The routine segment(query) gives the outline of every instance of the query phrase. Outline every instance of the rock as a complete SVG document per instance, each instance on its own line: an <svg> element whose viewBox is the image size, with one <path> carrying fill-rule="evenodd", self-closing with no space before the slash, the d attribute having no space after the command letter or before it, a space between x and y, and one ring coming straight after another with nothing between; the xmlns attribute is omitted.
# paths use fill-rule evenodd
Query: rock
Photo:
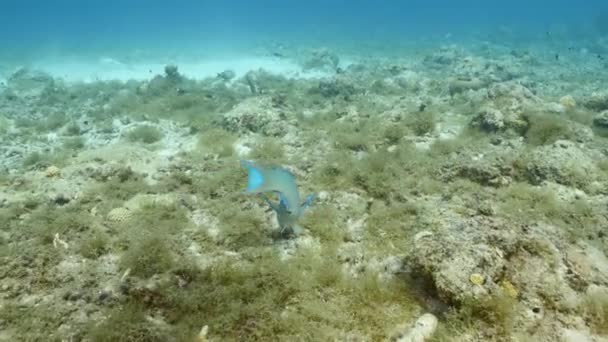
<svg viewBox="0 0 608 342"><path fill-rule="evenodd" d="M428 56L424 56L424 63L429 64L433 66L447 66L455 63L459 61L464 59L464 54L463 50L455 46L444 46L437 51Z"/></svg>
<svg viewBox="0 0 608 342"><path fill-rule="evenodd" d="M452 96L470 90L478 90L485 87L487 83L477 79L454 79L449 82L448 87L449 94Z"/></svg>
<svg viewBox="0 0 608 342"><path fill-rule="evenodd" d="M334 53L327 49L321 49L312 52L311 56L303 62L303 68L305 71L313 69L321 70L326 71L335 71L338 67L340 60L338 56Z"/></svg>
<svg viewBox="0 0 608 342"><path fill-rule="evenodd" d="M494 132L502 130L505 126L505 119L504 114L500 111L496 109L492 108L483 108L471 122L472 126L476 126L485 131Z"/></svg>
<svg viewBox="0 0 608 342"><path fill-rule="evenodd" d="M489 242L496 239L505 242L504 249L511 248L511 244L515 238L515 234L508 229L502 230L491 227L504 225L501 221L489 218L480 217L478 218L449 220L441 229L429 235L415 239L414 249L412 253L406 257L406 264L410 266L414 273L414 277L430 277L433 281L438 297L446 303L458 302L470 298L477 298L490 290L499 288L498 284L494 283L494 279L499 279L503 269L506 265L506 260L502 258L503 252L500 251L500 246L492 246L495 242ZM470 275L477 273L486 275L484 285L477 285L471 282Z"/></svg>
<svg viewBox="0 0 608 342"><path fill-rule="evenodd" d="M488 92L488 96L503 112L508 111L518 111L522 106L535 108L538 105L544 102L529 89L521 84L516 82L504 82L502 83L496 83L489 87Z"/></svg>
<svg viewBox="0 0 608 342"><path fill-rule="evenodd" d="M187 81L179 72L177 66L173 65L167 65L164 69L164 75L157 75L148 82L143 84L137 89L138 93L153 96L160 96L166 93L183 94Z"/></svg>
<svg viewBox="0 0 608 342"><path fill-rule="evenodd" d="M257 133L268 136L283 136L291 130L291 121L288 120L283 112L272 105L272 96L262 96L249 98L239 103L232 110L222 115L220 124L223 128L231 132L246 133L250 132Z"/></svg>
<svg viewBox="0 0 608 342"><path fill-rule="evenodd" d="M464 153L455 158L450 158L446 159L442 167L442 172L443 176L447 181L456 177L465 178L482 185L487 186L499 187L507 185L511 183L511 176L512 171L509 166L505 164L500 155L473 155L470 153Z"/></svg>
<svg viewBox="0 0 608 342"><path fill-rule="evenodd" d="M63 295L62 298L67 301L76 301L82 298L84 294L83 293L82 291L71 291L67 290Z"/></svg>
<svg viewBox="0 0 608 342"><path fill-rule="evenodd" d="M584 190L585 187L598 177L599 173L595 162L596 158L589 156L587 152L578 147L575 143L565 140L559 140L551 145L539 147L530 153L524 165L526 178L533 184L538 185L545 181L550 181L569 186L573 186Z"/></svg>
<svg viewBox="0 0 608 342"><path fill-rule="evenodd" d="M26 68L21 68L11 75L7 83L11 90L17 93L17 95L27 97L34 97L42 95L44 91L54 86L55 82L52 76L43 72Z"/></svg>
<svg viewBox="0 0 608 342"><path fill-rule="evenodd" d="M293 81L280 74L270 72L261 68L256 70L252 70L248 72L231 86L233 87L240 88L245 91L244 87L247 87L250 93L258 95L271 94L281 94L281 92L276 90L294 87Z"/></svg>
<svg viewBox="0 0 608 342"><path fill-rule="evenodd" d="M563 328L561 337L560 341L563 342L592 342L596 340L588 334L590 333L573 329L571 329Z"/></svg>
<svg viewBox="0 0 608 342"><path fill-rule="evenodd" d="M413 327L406 329L399 329L394 333L392 334L391 341L400 342L424 342L430 340L435 332L437 328L438 324L438 320L432 313L427 313L418 318Z"/></svg>
<svg viewBox="0 0 608 342"><path fill-rule="evenodd" d="M336 78L330 79L321 80L316 91L321 95L326 98L337 97L339 96L347 100L351 97L357 93L357 91L354 85L342 78Z"/></svg>
<svg viewBox="0 0 608 342"><path fill-rule="evenodd" d="M102 290L98 295L97 300L99 302L103 302L108 301L113 298L113 293L110 291L106 290Z"/></svg>
<svg viewBox="0 0 608 342"><path fill-rule="evenodd" d="M593 121L593 125L603 128L608 128L608 110L605 110L601 112L594 116Z"/></svg>
<svg viewBox="0 0 608 342"><path fill-rule="evenodd" d="M595 111L603 111L608 110L608 90L603 90L605 91L591 93L593 94L582 101L583 106Z"/></svg>

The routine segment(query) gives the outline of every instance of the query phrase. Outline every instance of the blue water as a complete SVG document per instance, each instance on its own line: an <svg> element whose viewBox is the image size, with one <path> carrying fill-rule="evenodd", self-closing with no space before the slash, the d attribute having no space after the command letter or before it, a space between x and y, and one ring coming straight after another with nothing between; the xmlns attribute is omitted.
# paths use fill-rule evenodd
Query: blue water
<svg viewBox="0 0 608 342"><path fill-rule="evenodd" d="M334 0L293 1L287 0L194 1L98 0L24 0L1 0L0 5L0 40L4 54L17 53L25 51L79 51L83 53L90 51L118 50L128 48L154 49L173 48L227 49L253 46L259 42L273 40L295 43L302 42L318 42L327 45L354 44L364 42L398 42L447 37L458 40L470 37L498 39L491 35L496 32L509 32L519 39L542 39L549 32L571 37L597 34L597 18L599 13L608 12L608 2L600 0L538 0L492 1L414 0L410 1Z"/></svg>

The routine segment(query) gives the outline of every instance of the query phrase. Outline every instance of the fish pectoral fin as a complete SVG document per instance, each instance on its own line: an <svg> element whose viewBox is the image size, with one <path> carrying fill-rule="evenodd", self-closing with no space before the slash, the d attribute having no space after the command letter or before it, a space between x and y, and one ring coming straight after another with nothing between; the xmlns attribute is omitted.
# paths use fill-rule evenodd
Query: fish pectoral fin
<svg viewBox="0 0 608 342"><path fill-rule="evenodd" d="M306 209L311 206L314 201L316 197L316 194L313 193L313 194L308 195L306 199L301 205L302 208L305 209Z"/></svg>

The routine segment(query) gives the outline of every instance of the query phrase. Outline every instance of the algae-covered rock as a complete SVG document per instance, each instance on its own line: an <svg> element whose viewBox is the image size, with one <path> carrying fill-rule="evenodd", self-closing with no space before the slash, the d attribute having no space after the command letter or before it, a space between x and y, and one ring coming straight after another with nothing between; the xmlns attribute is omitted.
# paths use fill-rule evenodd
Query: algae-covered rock
<svg viewBox="0 0 608 342"><path fill-rule="evenodd" d="M535 95L533 91L519 83L513 82L503 82L501 83L495 83L488 88L488 96L497 107L502 110L508 110L515 111L523 106L527 108L534 108L542 103L541 99Z"/></svg>
<svg viewBox="0 0 608 342"><path fill-rule="evenodd" d="M443 219L440 227L433 234L418 234L414 240L414 248L406 258L406 264L410 266L416 279L428 279L432 284L425 287L435 289L439 299L471 314L474 320L484 321L502 334L509 334L515 321L523 329L532 327L537 323L528 314L538 315L556 308L571 310L575 308L576 291L571 287L569 266L562 260L560 251L567 243L563 232L553 226L544 224L526 225L516 225L504 219L481 217L464 217L452 216Z"/></svg>
<svg viewBox="0 0 608 342"><path fill-rule="evenodd" d="M473 126L477 126L483 130L491 132L502 130L505 126L505 119L504 114L500 111L496 109L492 108L484 108L476 116L471 123Z"/></svg>
<svg viewBox="0 0 608 342"><path fill-rule="evenodd" d="M141 85L138 89L139 93L151 96L159 96L166 93L175 94L182 94L188 86L187 84L187 79L179 73L177 65L166 65L164 69L164 75L157 75L148 82Z"/></svg>
<svg viewBox="0 0 608 342"><path fill-rule="evenodd" d="M448 303L452 303L487 295L492 291L496 291L500 286L496 283L507 266L507 261L504 257L505 253L515 247L516 233L513 229L505 229L505 223L494 219L478 217L479 218L449 220L438 232L430 235L422 236L415 241L414 250L407 258L407 262L415 271L431 278L437 290L438 297ZM472 274L485 274L486 281L482 286L472 283L470 279ZM501 246L496 246L495 241L502 241Z"/></svg>
<svg viewBox="0 0 608 342"><path fill-rule="evenodd" d="M593 125L603 128L608 128L608 110L605 110L601 112L594 116L593 121Z"/></svg>
<svg viewBox="0 0 608 342"><path fill-rule="evenodd" d="M443 46L438 50L429 55L424 57L424 63L429 64L433 66L448 66L456 63L461 60L465 57L463 49L458 47L454 45L448 46Z"/></svg>
<svg viewBox="0 0 608 342"><path fill-rule="evenodd" d="M279 92L279 91L294 86L294 83L292 82L283 75L273 73L261 68L256 70L252 70L246 73L243 77L238 80L240 84L246 86L251 94L259 95Z"/></svg>
<svg viewBox="0 0 608 342"><path fill-rule="evenodd" d="M328 49L318 49L320 50L313 51L309 57L303 63L303 70L310 70L314 69L328 71L335 71L338 67L340 60L337 54L334 53Z"/></svg>
<svg viewBox="0 0 608 342"><path fill-rule="evenodd" d="M268 96L256 97L247 99L241 102L230 111L221 116L220 125L226 130L231 132L246 133L250 132L257 133L268 136L283 136L289 132L291 125L291 121L287 118L285 113L273 105L272 97Z"/></svg>
<svg viewBox="0 0 608 342"><path fill-rule="evenodd" d="M504 113L500 110L492 107L486 106L479 110L478 114L473 119L471 122L471 126L476 127L487 132L498 132L510 129L516 132L520 132L526 129L527 124L518 113L510 111Z"/></svg>
<svg viewBox="0 0 608 342"><path fill-rule="evenodd" d="M332 79L326 79L320 81L316 90L319 94L323 96L328 98L340 96L348 100L349 98L357 93L357 90L353 84L342 78L336 78Z"/></svg>
<svg viewBox="0 0 608 342"><path fill-rule="evenodd" d="M595 156L589 155L589 153L570 141L558 140L554 144L539 147L526 156L522 162L527 180L534 184L540 184L545 181L550 181L565 185L572 186L583 189L596 179L599 173L595 160Z"/></svg>
<svg viewBox="0 0 608 342"><path fill-rule="evenodd" d="M9 77L7 83L11 90L15 92L18 96L34 97L42 95L47 89L55 85L55 81L51 75L41 71L24 68L20 68Z"/></svg>
<svg viewBox="0 0 608 342"><path fill-rule="evenodd" d="M510 184L514 175L514 171L510 165L504 161L506 152L503 152L482 154L471 151L463 151L458 155L447 158L442 165L442 176L447 182L456 178L464 178L476 183L486 186L498 187Z"/></svg>
<svg viewBox="0 0 608 342"><path fill-rule="evenodd" d="M470 90L478 90L485 87L487 85L484 81L477 79L453 79L448 84L448 90L450 95L453 96L460 93Z"/></svg>
<svg viewBox="0 0 608 342"><path fill-rule="evenodd" d="M606 91L595 92L591 94L588 98L582 100L582 104L589 109L597 111L601 111L608 110L608 91L604 90Z"/></svg>

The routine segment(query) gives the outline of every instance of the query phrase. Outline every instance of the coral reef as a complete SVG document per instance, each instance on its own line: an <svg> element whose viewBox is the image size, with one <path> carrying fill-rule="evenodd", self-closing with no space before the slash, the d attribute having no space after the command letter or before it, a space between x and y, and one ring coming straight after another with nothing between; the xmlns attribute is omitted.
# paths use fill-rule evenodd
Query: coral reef
<svg viewBox="0 0 608 342"><path fill-rule="evenodd" d="M120 207L112 209L108 212L107 217L108 220L114 222L119 222L121 223L127 221L132 218L133 215L131 211L126 208Z"/></svg>
<svg viewBox="0 0 608 342"><path fill-rule="evenodd" d="M224 71L205 79L193 79L175 64L146 80L68 83L43 72L19 68L0 90L0 340L183 341L347 340L352 341L550 341L603 340L608 334L608 205L608 103L601 63L585 63L574 53L556 63L537 47L507 48L502 44L469 42L465 45L430 46L410 54L375 56L304 48L296 61L298 72L281 74L270 70ZM284 193L279 204L246 198L247 171L239 167L239 160L256 160L262 165L285 165L280 174L296 177L300 193L319 192L314 205L297 218L302 231L295 235L278 234L286 220L276 220L276 214L295 215L305 199L282 187L267 189ZM272 58L288 60L289 52Z"/></svg>
<svg viewBox="0 0 608 342"><path fill-rule="evenodd" d="M46 168L45 173L46 177L51 178L55 177L59 177L61 175L61 171L57 166L51 165Z"/></svg>

